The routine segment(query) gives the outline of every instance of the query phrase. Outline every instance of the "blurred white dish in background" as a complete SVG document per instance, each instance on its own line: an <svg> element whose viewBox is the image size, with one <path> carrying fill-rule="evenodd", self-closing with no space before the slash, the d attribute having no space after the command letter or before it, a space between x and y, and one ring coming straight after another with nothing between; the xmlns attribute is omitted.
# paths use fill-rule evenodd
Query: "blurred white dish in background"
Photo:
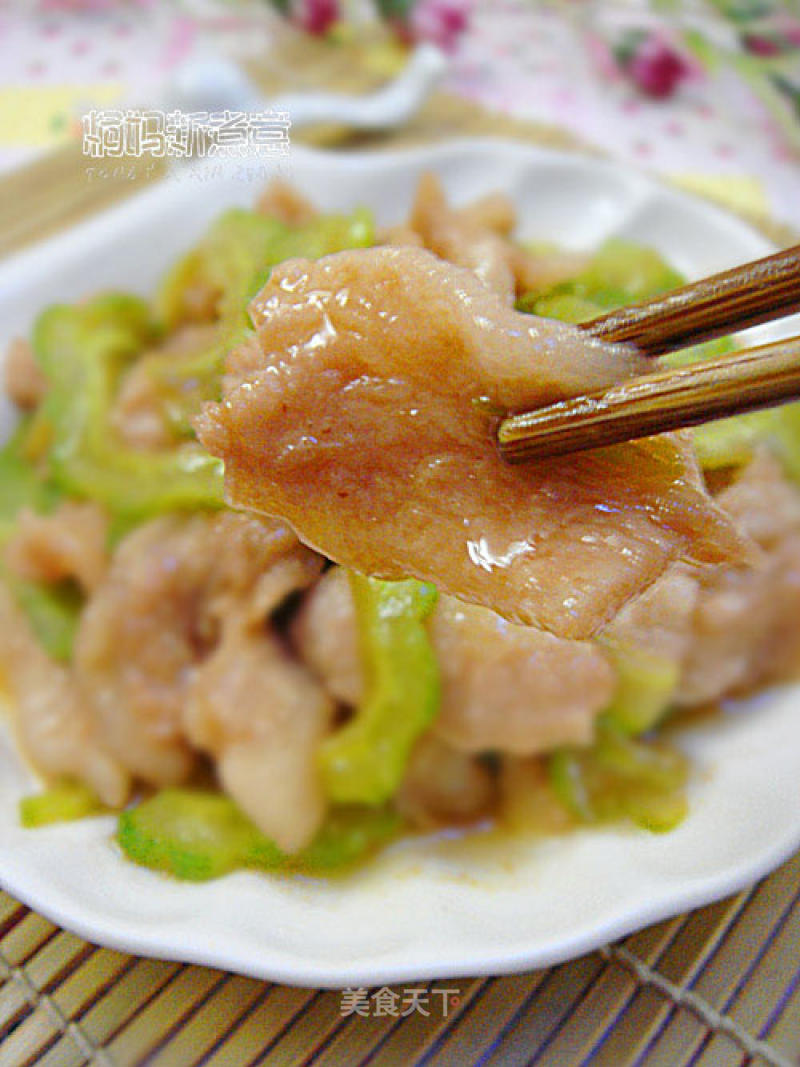
<svg viewBox="0 0 800 1067"><path fill-rule="evenodd" d="M421 44L414 49L404 70L392 81L374 92L361 95L350 95L322 92L297 92L266 99L237 65L221 57L213 56L193 58L176 69L163 91L169 106L188 112L211 112L226 109L240 112L269 110L288 113L293 129L317 123L334 123L358 129L386 129L406 123L419 109L444 73L448 62L443 53L432 44Z"/></svg>

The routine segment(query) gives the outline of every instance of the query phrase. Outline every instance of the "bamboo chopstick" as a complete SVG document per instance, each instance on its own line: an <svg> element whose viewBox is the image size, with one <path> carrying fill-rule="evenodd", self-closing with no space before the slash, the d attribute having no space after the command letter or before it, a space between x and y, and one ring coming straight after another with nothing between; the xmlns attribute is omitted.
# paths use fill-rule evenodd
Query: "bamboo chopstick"
<svg viewBox="0 0 800 1067"><path fill-rule="evenodd" d="M635 344L643 353L655 356L768 321L800 310L800 244L769 256L689 284L650 301L617 310L582 325L581 330L604 341Z"/></svg>
<svg viewBox="0 0 800 1067"><path fill-rule="evenodd" d="M563 400L540 409L509 415L498 425L497 439L502 456L511 463L598 447L689 426L719 418L785 402L800 397L800 337L785 341L743 350L694 365L657 371L588 395ZM800 245L688 285L656 299L618 310L579 327L591 336L611 342L635 344L643 353L653 356L800 311Z"/></svg>
<svg viewBox="0 0 800 1067"><path fill-rule="evenodd" d="M800 397L800 337L785 341L743 350L705 362L635 378L604 391L570 399L504 419L498 430L498 441L503 458L513 463L599 447L693 425L718 418L781 403Z"/></svg>

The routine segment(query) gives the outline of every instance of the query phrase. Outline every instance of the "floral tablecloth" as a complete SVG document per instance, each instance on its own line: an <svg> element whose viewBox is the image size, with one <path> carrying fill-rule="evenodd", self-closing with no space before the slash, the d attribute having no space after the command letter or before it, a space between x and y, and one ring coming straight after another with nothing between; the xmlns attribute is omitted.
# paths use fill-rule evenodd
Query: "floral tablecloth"
<svg viewBox="0 0 800 1067"><path fill-rule="evenodd" d="M159 89L179 62L212 51L268 64L279 20L288 16L303 30L328 36L331 45L380 25L391 27L384 37L375 37L373 65L390 73L401 64L403 49L415 38L432 38L447 51L450 63L443 87L490 109L560 127L620 159L710 192L724 186L726 198L800 229L800 0L777 3L766 0L551 0L495 0L491 2L368 0L290 0L272 5L263 0L185 0L166 4L139 0L0 0L0 170L11 169L75 133L86 109L158 100Z"/></svg>

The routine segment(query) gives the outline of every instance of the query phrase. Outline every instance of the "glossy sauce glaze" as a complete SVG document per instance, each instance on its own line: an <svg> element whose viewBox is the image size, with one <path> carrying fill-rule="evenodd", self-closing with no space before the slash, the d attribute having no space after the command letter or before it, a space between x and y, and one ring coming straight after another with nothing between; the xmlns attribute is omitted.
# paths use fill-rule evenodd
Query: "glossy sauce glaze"
<svg viewBox="0 0 800 1067"><path fill-rule="evenodd" d="M601 344L564 325L514 312L472 274L417 248L378 248L337 254L318 261L290 261L277 268L250 308L257 335L230 355L222 403L208 406L196 424L205 447L225 459L229 502L287 519L302 539L332 559L354 569L387 578L413 576L433 581L442 591L490 607L513 621L538 625L567 637L584 637L597 631L680 555L715 563L743 552L735 527L707 495L689 448L679 438L665 437L521 467L508 467L497 454L488 411L522 410L617 381L642 370L644 359L628 349Z"/></svg>

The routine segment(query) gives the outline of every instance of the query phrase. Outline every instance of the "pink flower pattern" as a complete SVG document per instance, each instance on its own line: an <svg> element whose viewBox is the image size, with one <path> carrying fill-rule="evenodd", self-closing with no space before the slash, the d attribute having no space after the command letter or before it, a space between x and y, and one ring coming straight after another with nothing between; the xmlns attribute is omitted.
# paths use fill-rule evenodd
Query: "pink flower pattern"
<svg viewBox="0 0 800 1067"><path fill-rule="evenodd" d="M692 68L683 55L661 36L649 35L636 50L626 67L627 72L634 84L644 93L651 97L661 99L670 96L684 80L692 74Z"/></svg>
<svg viewBox="0 0 800 1067"><path fill-rule="evenodd" d="M451 52L456 48L459 37L467 30L469 19L468 4L454 0L420 0L413 7L410 21L411 37L416 40L427 40L437 45L445 51Z"/></svg>

